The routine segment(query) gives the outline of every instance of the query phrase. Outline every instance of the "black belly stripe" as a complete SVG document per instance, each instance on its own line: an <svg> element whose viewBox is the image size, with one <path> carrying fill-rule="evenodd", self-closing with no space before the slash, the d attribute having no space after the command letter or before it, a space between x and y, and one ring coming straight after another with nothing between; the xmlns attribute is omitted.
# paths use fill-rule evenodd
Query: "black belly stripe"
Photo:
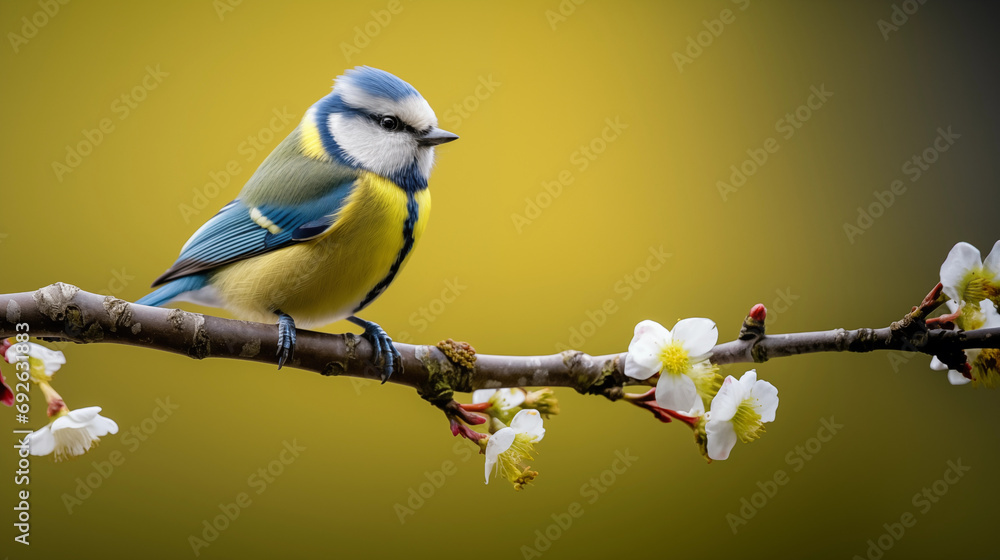
<svg viewBox="0 0 1000 560"><path fill-rule="evenodd" d="M407 217L403 229L403 245L390 269L389 273L368 293L360 304L352 311L356 313L368 305L386 290L394 279L407 255L412 249L415 242L414 235L415 224L419 216L419 206L413 193L407 193Z"/></svg>

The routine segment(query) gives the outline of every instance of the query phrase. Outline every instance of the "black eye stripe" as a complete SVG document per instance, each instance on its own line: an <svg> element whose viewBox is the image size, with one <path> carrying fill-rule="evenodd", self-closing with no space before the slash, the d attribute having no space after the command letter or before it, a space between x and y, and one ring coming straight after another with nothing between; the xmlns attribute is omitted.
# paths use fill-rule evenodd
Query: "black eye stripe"
<svg viewBox="0 0 1000 560"><path fill-rule="evenodd" d="M392 115L385 115L371 114L370 117L377 125L386 130L396 132L403 130L413 134L417 134L417 130L410 125L405 123L397 117ZM390 123L395 123L388 126L386 126L386 119L391 119Z"/></svg>

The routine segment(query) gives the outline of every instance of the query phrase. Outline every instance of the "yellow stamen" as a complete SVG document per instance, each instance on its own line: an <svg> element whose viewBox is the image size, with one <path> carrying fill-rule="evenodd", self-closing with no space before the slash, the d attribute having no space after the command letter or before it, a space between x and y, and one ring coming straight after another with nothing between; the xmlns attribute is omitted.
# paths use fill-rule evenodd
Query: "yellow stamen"
<svg viewBox="0 0 1000 560"><path fill-rule="evenodd" d="M723 379L718 373L719 367L706 360L693 366L688 374L694 382L699 395L705 402L706 410L710 407L711 400L718 392L721 386Z"/></svg>
<svg viewBox="0 0 1000 560"><path fill-rule="evenodd" d="M961 291L961 296L963 300L969 304L975 305L984 299L987 299L990 295L990 283L981 273L973 271L967 275L965 285Z"/></svg>
<svg viewBox="0 0 1000 560"><path fill-rule="evenodd" d="M671 342L662 350L660 358L662 365L662 371L674 375L687 374L691 366L688 353L683 347L680 342Z"/></svg>
<svg viewBox="0 0 1000 560"><path fill-rule="evenodd" d="M754 406L756 399L747 398L742 401L732 419L734 429L739 439L744 443L749 443L756 439L760 438L760 434L765 431L761 420L761 416Z"/></svg>
<svg viewBox="0 0 1000 560"><path fill-rule="evenodd" d="M522 407L525 408L532 408L538 411L543 417L547 418L551 415L559 414L560 410L558 405L558 401L552 389L548 388L544 388L539 390L528 393Z"/></svg>
<svg viewBox="0 0 1000 560"><path fill-rule="evenodd" d="M514 485L517 490L529 482L537 473L529 476L532 471L522 467L523 461L533 460L531 454L534 450L532 445L535 440L535 436L522 433L516 435L511 447L499 455L497 463L500 476L504 477Z"/></svg>
<svg viewBox="0 0 1000 560"><path fill-rule="evenodd" d="M972 363L973 370L972 374L973 380L973 385L988 388L995 388L1000 385L1000 349L982 349Z"/></svg>
<svg viewBox="0 0 1000 560"><path fill-rule="evenodd" d="M526 466L519 476L514 480L512 480L515 490L521 490L529 483L533 481L539 474L537 471L533 471L530 466Z"/></svg>

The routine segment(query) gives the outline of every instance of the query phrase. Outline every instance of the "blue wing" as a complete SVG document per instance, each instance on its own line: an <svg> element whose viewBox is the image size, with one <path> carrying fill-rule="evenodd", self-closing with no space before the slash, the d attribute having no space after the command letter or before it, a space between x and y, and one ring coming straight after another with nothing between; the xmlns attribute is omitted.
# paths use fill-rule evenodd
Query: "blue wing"
<svg viewBox="0 0 1000 560"><path fill-rule="evenodd" d="M154 287L179 278L203 272L317 237L329 229L335 222L337 213L352 190L355 181L349 180L336 186L320 197L293 205L281 206L264 204L251 207L239 198L226 205L194 234L184 247L174 265L153 282Z"/></svg>

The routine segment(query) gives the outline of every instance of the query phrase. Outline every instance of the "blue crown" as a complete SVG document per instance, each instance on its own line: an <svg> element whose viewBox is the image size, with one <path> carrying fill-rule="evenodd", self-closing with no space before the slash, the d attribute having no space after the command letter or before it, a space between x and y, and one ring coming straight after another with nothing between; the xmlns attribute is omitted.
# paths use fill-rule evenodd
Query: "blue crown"
<svg viewBox="0 0 1000 560"><path fill-rule="evenodd" d="M345 79L357 87L374 96L390 99L394 101L400 101L406 98L421 95L410 84L391 74L382 70L366 66L358 66L345 72L339 79Z"/></svg>

